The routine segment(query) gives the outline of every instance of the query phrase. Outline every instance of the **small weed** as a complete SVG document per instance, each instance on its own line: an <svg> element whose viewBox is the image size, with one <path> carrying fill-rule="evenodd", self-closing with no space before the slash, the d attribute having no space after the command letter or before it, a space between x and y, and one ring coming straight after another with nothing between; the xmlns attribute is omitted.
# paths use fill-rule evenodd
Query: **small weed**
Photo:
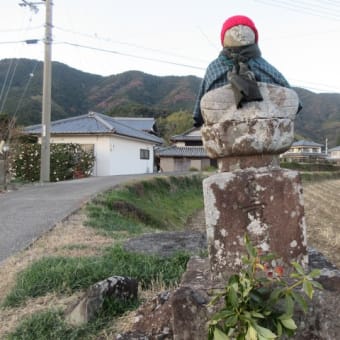
<svg viewBox="0 0 340 340"><path fill-rule="evenodd" d="M248 256L243 258L243 269L238 273L231 276L223 292L217 295L210 303L214 304L223 298L225 305L219 312L214 315L210 321L208 339L213 340L243 339L252 340L266 340L280 338L284 336L290 337L294 335L297 327L293 319L295 305L299 306L306 313L308 308L305 298L296 288L302 288L306 296L312 299L315 289L322 289L321 285L312 279L320 275L319 270L313 270L307 276L303 268L296 262L291 263L294 270L290 275L290 280L283 277L284 271L282 266L271 267L272 254L264 254L253 246L247 237L245 237L245 245Z"/></svg>

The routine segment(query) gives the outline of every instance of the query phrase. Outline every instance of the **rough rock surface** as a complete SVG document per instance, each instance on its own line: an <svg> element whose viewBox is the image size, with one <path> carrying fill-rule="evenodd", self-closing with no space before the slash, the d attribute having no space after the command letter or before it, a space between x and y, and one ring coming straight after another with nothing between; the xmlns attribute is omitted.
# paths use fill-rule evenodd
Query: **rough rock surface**
<svg viewBox="0 0 340 340"><path fill-rule="evenodd" d="M190 260L181 281L180 287L172 291L162 292L146 303L138 309L134 324L128 333L115 335L117 340L192 340L202 340L207 338L207 322L215 311L207 305L213 295L214 283L211 279L209 268L209 260L194 256ZM340 322L338 317L340 310L340 306L337 300L340 289L340 272L319 253L311 248L310 253L310 270L322 266L323 270L332 276L334 285L332 290L327 289L317 292L309 306L308 314L297 313L296 318L299 331L293 339L300 340L337 340L340 329Z"/></svg>
<svg viewBox="0 0 340 340"><path fill-rule="evenodd" d="M205 123L201 130L203 143L210 158L221 158L229 156L235 156L263 154L278 154L288 150L293 141L294 135L294 126L293 122L298 108L298 98L296 94L293 90L269 84L259 83L259 87L264 100L259 102L246 103L241 109L237 109L235 105L234 98L230 85L227 85L208 92L204 95L201 101L201 105L202 115Z"/></svg>
<svg viewBox="0 0 340 340"><path fill-rule="evenodd" d="M135 280L130 278L118 276L112 276L91 286L80 300L66 311L65 317L68 322L75 325L82 325L93 319L103 305L104 298L108 297L120 300L136 299L138 291L138 282Z"/></svg>
<svg viewBox="0 0 340 340"><path fill-rule="evenodd" d="M206 234L198 231L184 231L182 232L170 232L147 234L143 235L140 237L128 240L124 245L124 250L135 252L140 252L148 254L157 254L163 256L170 256L179 251L186 251L192 254L197 254L203 251L206 251ZM203 220L201 224L205 224Z"/></svg>
<svg viewBox="0 0 340 340"><path fill-rule="evenodd" d="M207 229L208 247L212 272L216 279L228 271L238 271L242 265L241 259L244 254L244 235L248 234L254 246L261 248L263 252L271 252L277 254L285 269L289 271L291 261L303 262L307 263L306 254L306 229L302 193L302 188L298 172L278 168L270 169L266 168L254 169L250 168L242 171L220 173L209 177L203 181L204 198Z"/></svg>

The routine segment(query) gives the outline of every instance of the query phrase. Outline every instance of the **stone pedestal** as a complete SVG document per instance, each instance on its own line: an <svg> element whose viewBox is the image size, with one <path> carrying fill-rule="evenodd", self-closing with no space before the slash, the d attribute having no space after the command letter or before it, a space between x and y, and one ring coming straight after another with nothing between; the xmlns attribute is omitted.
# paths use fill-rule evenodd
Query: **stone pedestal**
<svg viewBox="0 0 340 340"><path fill-rule="evenodd" d="M238 271L242 265L242 257L245 253L244 237L247 233L254 246L265 252L273 253L279 258L272 266L283 266L287 274L290 270L290 262L295 261L304 265L307 263L306 236L302 189L298 173L294 171L284 170L279 167L279 154L289 149L294 137L294 120L298 105L298 98L293 90L259 82L259 87L264 100L245 104L241 109L236 109L233 93L229 85L208 92L201 100L202 115L205 123L201 130L204 147L211 158L217 159L219 173L208 178L203 183L208 245L212 279L226 279L230 274Z"/></svg>
<svg viewBox="0 0 340 340"><path fill-rule="evenodd" d="M242 263L242 257L245 253L244 242L244 235L247 234L255 246L265 252L275 253L278 257L277 265L281 265L286 269L285 273L289 272L290 262L295 261L301 263L307 263L306 252L306 228L304 214L302 188L298 172L276 168L268 168L264 167L257 169L248 169L240 171L222 173L211 176L203 181L208 248L212 274L216 279L225 278L232 273L240 270Z"/></svg>

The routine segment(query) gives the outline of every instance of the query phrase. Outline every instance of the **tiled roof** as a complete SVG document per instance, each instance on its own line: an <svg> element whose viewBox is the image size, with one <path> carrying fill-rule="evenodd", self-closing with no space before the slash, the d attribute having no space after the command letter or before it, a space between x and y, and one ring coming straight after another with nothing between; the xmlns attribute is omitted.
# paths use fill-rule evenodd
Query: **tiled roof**
<svg viewBox="0 0 340 340"><path fill-rule="evenodd" d="M148 132L154 132L155 119L154 118L136 117L111 117L112 119L117 121L125 125L130 126L136 129Z"/></svg>
<svg viewBox="0 0 340 340"><path fill-rule="evenodd" d="M332 148L327 151L331 152L336 151L340 151L340 146L338 146L333 148Z"/></svg>
<svg viewBox="0 0 340 340"><path fill-rule="evenodd" d="M202 139L201 132L199 128L192 128L188 130L181 134L175 135L171 137L171 140L174 141L201 141Z"/></svg>
<svg viewBox="0 0 340 340"><path fill-rule="evenodd" d="M298 146L315 147L321 147L324 145L316 143L312 141L302 140L301 140L294 142L292 145L292 147Z"/></svg>
<svg viewBox="0 0 340 340"><path fill-rule="evenodd" d="M50 134L114 134L149 141L159 144L163 143L162 139L152 134L140 130L139 127L150 126L150 121L146 125L146 120L141 120L137 118L128 120L125 118L112 117L102 114L94 112L87 113L89 114L69 118L51 122ZM24 132L31 134L41 134L41 124L35 125L24 128Z"/></svg>
<svg viewBox="0 0 340 340"><path fill-rule="evenodd" d="M208 157L204 147L196 146L187 146L183 147L172 146L168 147L162 147L158 148L154 151L157 156L168 157L200 157L200 158L204 157Z"/></svg>
<svg viewBox="0 0 340 340"><path fill-rule="evenodd" d="M302 157L312 157L325 158L326 156L327 155L321 152L285 152L285 153L281 155L284 157L293 157L297 158Z"/></svg>

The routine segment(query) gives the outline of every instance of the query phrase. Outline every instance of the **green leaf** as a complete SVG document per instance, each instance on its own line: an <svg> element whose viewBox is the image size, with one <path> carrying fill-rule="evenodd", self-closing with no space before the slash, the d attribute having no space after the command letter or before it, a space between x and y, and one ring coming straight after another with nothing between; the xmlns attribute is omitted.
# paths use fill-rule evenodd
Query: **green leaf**
<svg viewBox="0 0 340 340"><path fill-rule="evenodd" d="M234 315L232 316L231 316L225 319L225 326L229 328L231 328L235 326L237 324L238 320L238 316Z"/></svg>
<svg viewBox="0 0 340 340"><path fill-rule="evenodd" d="M321 272L320 269L313 269L308 275L308 277L313 278L317 278L319 277Z"/></svg>
<svg viewBox="0 0 340 340"><path fill-rule="evenodd" d="M319 282L315 281L311 281L311 282L313 286L314 287L318 289L323 290L324 288Z"/></svg>
<svg viewBox="0 0 340 340"><path fill-rule="evenodd" d="M258 325L255 325L255 328L256 330L263 338L268 339L275 339L277 337L270 329L262 327Z"/></svg>
<svg viewBox="0 0 340 340"><path fill-rule="evenodd" d="M227 310L223 310L219 312L215 313L211 319L213 321L219 321L227 318L235 314L235 312L233 311Z"/></svg>
<svg viewBox="0 0 340 340"><path fill-rule="evenodd" d="M273 290L270 295L269 299L270 303L272 301L276 301L278 300L280 295L282 291L281 288L277 288Z"/></svg>
<svg viewBox="0 0 340 340"><path fill-rule="evenodd" d="M307 280L306 279L303 283L303 289L307 296L311 299L312 299L314 291L313 286L311 282Z"/></svg>
<svg viewBox="0 0 340 340"><path fill-rule="evenodd" d="M245 245L247 252L248 253L250 257L256 257L257 253L256 249L252 246L252 244L247 235L246 234L244 238L245 244Z"/></svg>
<svg viewBox="0 0 340 340"><path fill-rule="evenodd" d="M294 309L294 302L291 296L290 295L286 295L285 300L285 310L287 314L291 314L292 316Z"/></svg>
<svg viewBox="0 0 340 340"><path fill-rule="evenodd" d="M225 295L222 293L220 293L218 294L212 298L212 299L209 303L208 305L210 306L216 304L217 301L223 296Z"/></svg>
<svg viewBox="0 0 340 340"><path fill-rule="evenodd" d="M227 334L224 333L224 332L217 328L215 328L214 333L214 340L230 340L230 339Z"/></svg>
<svg viewBox="0 0 340 340"><path fill-rule="evenodd" d="M277 322L277 333L278 337L281 337L282 333L282 326L280 322Z"/></svg>
<svg viewBox="0 0 340 340"><path fill-rule="evenodd" d="M264 317L264 315L255 311L252 311L251 314L252 317L259 318L263 319Z"/></svg>
<svg viewBox="0 0 340 340"><path fill-rule="evenodd" d="M254 301L258 304L263 304L264 300L263 302L262 295L258 293L259 292L252 290L254 291L251 291L249 295L250 299Z"/></svg>
<svg viewBox="0 0 340 340"><path fill-rule="evenodd" d="M287 314L285 313L281 315L277 318L280 320L287 320L292 318L292 315L291 314Z"/></svg>
<svg viewBox="0 0 340 340"><path fill-rule="evenodd" d="M245 340L257 340L257 331L251 326L249 326L245 337Z"/></svg>
<svg viewBox="0 0 340 340"><path fill-rule="evenodd" d="M308 308L307 302L305 300L300 294L293 291L291 291L292 298L296 301L303 311L305 313L307 312Z"/></svg>
<svg viewBox="0 0 340 340"><path fill-rule="evenodd" d="M282 325L286 328L292 330L298 329L297 328L297 327L293 319L289 318L291 319L285 319L281 320Z"/></svg>
<svg viewBox="0 0 340 340"><path fill-rule="evenodd" d="M292 262L291 264L300 275L305 275L304 269L303 268L300 264L296 262Z"/></svg>
<svg viewBox="0 0 340 340"><path fill-rule="evenodd" d="M237 294L233 286L231 287L230 288L228 294L228 302L231 304L233 308L237 308L239 304L239 303L238 299Z"/></svg>

